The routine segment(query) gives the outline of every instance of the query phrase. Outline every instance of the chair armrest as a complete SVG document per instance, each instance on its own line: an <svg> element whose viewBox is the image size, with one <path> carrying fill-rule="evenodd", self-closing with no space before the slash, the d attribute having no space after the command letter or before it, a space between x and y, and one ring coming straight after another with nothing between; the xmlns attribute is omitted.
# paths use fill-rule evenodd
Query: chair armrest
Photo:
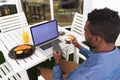
<svg viewBox="0 0 120 80"><path fill-rule="evenodd" d="M82 42L79 44L84 47L89 50L91 49L87 46L87 45Z"/></svg>
<svg viewBox="0 0 120 80"><path fill-rule="evenodd" d="M86 59L86 58L83 54L79 53L76 53L77 57L80 58L85 61ZM80 61L76 62L79 63L79 62ZM79 59L78 58L78 60L79 60Z"/></svg>
<svg viewBox="0 0 120 80"><path fill-rule="evenodd" d="M86 58L83 54L79 53L79 49L75 48L76 52L75 57L76 58L75 61L77 63L79 63L79 58L84 59L82 60L86 60ZM81 43L79 44L89 50L90 48L86 45L83 43Z"/></svg>

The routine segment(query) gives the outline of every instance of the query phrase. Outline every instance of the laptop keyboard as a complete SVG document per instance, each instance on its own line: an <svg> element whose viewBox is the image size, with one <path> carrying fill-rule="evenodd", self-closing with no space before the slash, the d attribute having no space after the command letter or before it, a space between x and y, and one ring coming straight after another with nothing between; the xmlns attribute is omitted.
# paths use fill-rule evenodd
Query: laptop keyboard
<svg viewBox="0 0 120 80"><path fill-rule="evenodd" d="M39 47L42 48L44 50L48 49L48 48L52 47L52 44L51 46L52 42L50 42L46 44ZM56 41L57 40L58 42L62 42L58 39L54 40Z"/></svg>

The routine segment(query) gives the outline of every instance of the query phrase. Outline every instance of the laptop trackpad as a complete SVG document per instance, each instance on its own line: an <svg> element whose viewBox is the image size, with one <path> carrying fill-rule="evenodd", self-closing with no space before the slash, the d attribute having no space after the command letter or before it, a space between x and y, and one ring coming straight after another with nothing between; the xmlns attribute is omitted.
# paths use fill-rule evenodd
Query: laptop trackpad
<svg viewBox="0 0 120 80"><path fill-rule="evenodd" d="M39 47L44 50L45 50L52 47L52 42L56 41L61 42L59 39L57 39L53 41L48 43L41 46Z"/></svg>

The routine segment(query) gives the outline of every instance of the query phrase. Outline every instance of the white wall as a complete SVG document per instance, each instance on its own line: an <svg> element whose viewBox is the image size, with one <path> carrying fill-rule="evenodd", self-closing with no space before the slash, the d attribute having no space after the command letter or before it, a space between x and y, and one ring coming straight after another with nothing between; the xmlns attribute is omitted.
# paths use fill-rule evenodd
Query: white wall
<svg viewBox="0 0 120 80"><path fill-rule="evenodd" d="M111 0L111 3L110 8L114 10L119 12L119 16L120 14L120 0Z"/></svg>
<svg viewBox="0 0 120 80"><path fill-rule="evenodd" d="M86 15L94 9L97 8L97 9L107 7L119 12L120 15L120 0L84 0L84 1L83 5L84 3L83 8L83 14Z"/></svg>
<svg viewBox="0 0 120 80"><path fill-rule="evenodd" d="M91 13L92 8L93 0L84 0L83 3L83 15L87 15L90 11Z"/></svg>

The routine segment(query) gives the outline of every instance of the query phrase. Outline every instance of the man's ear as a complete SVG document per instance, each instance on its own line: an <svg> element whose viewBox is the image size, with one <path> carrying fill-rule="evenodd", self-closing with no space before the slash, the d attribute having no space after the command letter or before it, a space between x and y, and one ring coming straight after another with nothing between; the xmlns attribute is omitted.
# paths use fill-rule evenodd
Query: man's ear
<svg viewBox="0 0 120 80"><path fill-rule="evenodd" d="M100 39L102 38L96 35L94 35L92 39L93 43L94 41L94 46L98 46L101 42L102 40Z"/></svg>
<svg viewBox="0 0 120 80"><path fill-rule="evenodd" d="M102 38L100 36L94 35L94 42L97 44L102 41Z"/></svg>
<svg viewBox="0 0 120 80"><path fill-rule="evenodd" d="M99 42L103 39L99 36L94 36L97 38L95 38L97 42Z"/></svg>

